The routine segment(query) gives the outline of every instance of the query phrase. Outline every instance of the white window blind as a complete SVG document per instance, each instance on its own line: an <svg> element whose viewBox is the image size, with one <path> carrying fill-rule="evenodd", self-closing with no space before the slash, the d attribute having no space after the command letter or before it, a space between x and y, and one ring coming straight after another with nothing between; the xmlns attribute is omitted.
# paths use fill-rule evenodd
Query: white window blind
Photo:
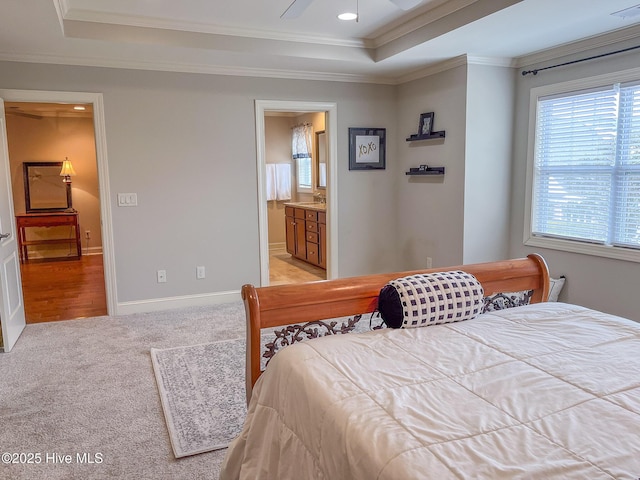
<svg viewBox="0 0 640 480"><path fill-rule="evenodd" d="M532 193L531 232L534 236L633 248L640 248L640 84L612 85L607 88L543 97L538 100Z"/></svg>
<svg viewBox="0 0 640 480"><path fill-rule="evenodd" d="M312 185L312 178L311 157L298 157L297 160L297 167L298 191L302 191L302 189L311 189Z"/></svg>

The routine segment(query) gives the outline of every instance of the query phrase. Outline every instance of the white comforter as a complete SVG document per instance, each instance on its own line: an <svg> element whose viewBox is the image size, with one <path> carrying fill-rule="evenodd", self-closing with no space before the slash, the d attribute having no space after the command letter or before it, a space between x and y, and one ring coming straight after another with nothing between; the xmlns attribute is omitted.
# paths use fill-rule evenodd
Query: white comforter
<svg viewBox="0 0 640 480"><path fill-rule="evenodd" d="M335 480L483 478L640 479L640 324L569 304L545 303L484 314L471 321L406 330L386 330L328 337L289 346L278 353L256 385L243 431L230 447L220 479L320 479Z"/></svg>

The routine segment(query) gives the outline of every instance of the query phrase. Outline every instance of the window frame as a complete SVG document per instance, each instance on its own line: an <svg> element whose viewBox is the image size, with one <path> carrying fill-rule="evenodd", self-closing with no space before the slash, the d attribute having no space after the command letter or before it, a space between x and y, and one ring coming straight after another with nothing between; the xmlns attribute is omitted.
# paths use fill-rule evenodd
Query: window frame
<svg viewBox="0 0 640 480"><path fill-rule="evenodd" d="M313 159L310 155L309 157L297 158L295 159L296 173L296 191L299 193L313 193ZM305 185L301 184L301 160L308 161L309 163L309 177L310 183L308 187Z"/></svg>
<svg viewBox="0 0 640 480"><path fill-rule="evenodd" d="M616 259L636 262L640 262L640 250L618 246L594 244L583 241L555 238L551 238L534 235L532 226L533 188L538 104L539 98L555 95L577 93L582 90L600 88L611 84L631 82L640 80L640 67L627 70L537 87L532 88L530 92L526 179L523 242L525 246L530 246Z"/></svg>

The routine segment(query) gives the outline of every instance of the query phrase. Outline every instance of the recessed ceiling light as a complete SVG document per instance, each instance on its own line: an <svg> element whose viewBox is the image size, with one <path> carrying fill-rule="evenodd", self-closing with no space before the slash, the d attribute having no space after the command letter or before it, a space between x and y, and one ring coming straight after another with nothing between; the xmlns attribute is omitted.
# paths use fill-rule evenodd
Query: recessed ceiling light
<svg viewBox="0 0 640 480"><path fill-rule="evenodd" d="M84 111L87 109L83 106L73 106L74 110L80 111Z"/></svg>
<svg viewBox="0 0 640 480"><path fill-rule="evenodd" d="M338 19L346 21L356 20L358 17L358 15L354 13L346 12L338 15Z"/></svg>

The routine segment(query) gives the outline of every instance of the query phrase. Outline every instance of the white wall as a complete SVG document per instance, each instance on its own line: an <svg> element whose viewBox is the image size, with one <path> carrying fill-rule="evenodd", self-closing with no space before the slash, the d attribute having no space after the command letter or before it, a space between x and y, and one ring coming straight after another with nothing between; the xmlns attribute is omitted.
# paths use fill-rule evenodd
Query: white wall
<svg viewBox="0 0 640 480"><path fill-rule="evenodd" d="M548 262L552 276L567 275L567 280L559 300L582 305L640 321L640 296L637 289L640 284L640 264L631 262L541 248L534 249L523 245L526 170L529 104L530 90L534 87L594 76L605 73L625 70L640 65L640 54L631 52L545 71L535 76L531 75L524 77L519 74L516 81L516 111L514 140L513 189L512 196L510 256L515 257L523 256L534 251L541 253ZM577 56L565 57L547 63L550 64L559 63L612 51L630 46L631 44L611 45L593 52L584 52ZM529 66L521 70L530 70Z"/></svg>
<svg viewBox="0 0 640 480"><path fill-rule="evenodd" d="M445 140L406 142L399 141L398 148L404 171L398 176L398 244L403 269L426 268L427 257L432 257L433 267L483 262L504 259L508 257L510 182L510 168L514 89L513 85L514 73L510 68L466 64L399 87L399 126L405 137L417 132L420 113L435 112L433 131L445 130ZM404 172L421 164L445 167L445 177L405 176Z"/></svg>
<svg viewBox="0 0 640 480"><path fill-rule="evenodd" d="M398 114L399 136L398 148L399 166L396 172L398 195L397 225L398 239L396 247L400 256L400 266L402 270L426 268L427 257L432 257L434 267L460 264L463 260L465 151L466 99L467 66L463 65L398 87ZM410 142L404 140L411 134L417 133L420 113L435 112L433 131L446 131L445 141L437 140ZM432 166L445 166L445 177L405 176L410 167L417 167L421 164Z"/></svg>
<svg viewBox="0 0 640 480"><path fill-rule="evenodd" d="M111 204L112 208L118 302L136 303L151 299L236 291L245 283L259 284L257 183L254 103L255 99L336 102L338 114L338 213L340 277L394 270L397 266L395 254L395 231L384 226L393 224L396 211L394 200L394 168L379 172L348 172L348 127L374 126L387 128L389 151L395 153L396 135L395 87L363 84L267 79L5 62L0 62L0 88L11 89L101 92L104 97ZM117 208L117 192L134 192L138 194L138 207ZM167 284L156 283L156 269L167 270ZM205 265L208 278L196 281L195 267Z"/></svg>
<svg viewBox="0 0 640 480"><path fill-rule="evenodd" d="M509 238L512 148L514 105L515 70L509 68L468 64L467 85L465 163L464 230L463 263L477 263L504 259L508 257Z"/></svg>

